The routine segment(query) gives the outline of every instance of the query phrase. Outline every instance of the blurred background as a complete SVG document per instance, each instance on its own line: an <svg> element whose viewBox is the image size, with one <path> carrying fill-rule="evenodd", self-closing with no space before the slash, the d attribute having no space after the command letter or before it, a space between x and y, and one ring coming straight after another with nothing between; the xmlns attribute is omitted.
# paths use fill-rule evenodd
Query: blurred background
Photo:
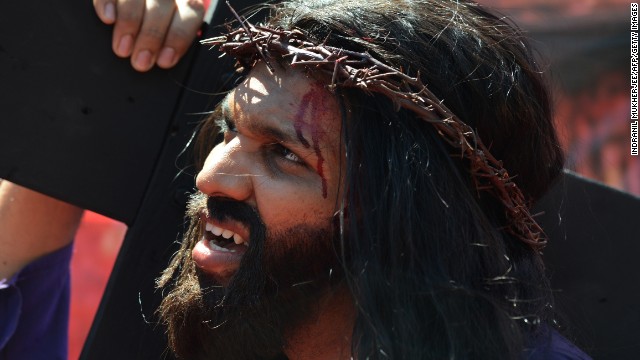
<svg viewBox="0 0 640 360"><path fill-rule="evenodd" d="M640 196L640 156L630 156L630 67L629 2L618 0L480 0L481 4L492 7L521 27L542 56L554 95L556 112L555 119L563 146L567 154L567 167L586 177L600 181L612 187ZM77 359L87 335L126 230L126 225L91 212L86 212L76 238L74 257L72 261L72 292L69 359Z"/></svg>

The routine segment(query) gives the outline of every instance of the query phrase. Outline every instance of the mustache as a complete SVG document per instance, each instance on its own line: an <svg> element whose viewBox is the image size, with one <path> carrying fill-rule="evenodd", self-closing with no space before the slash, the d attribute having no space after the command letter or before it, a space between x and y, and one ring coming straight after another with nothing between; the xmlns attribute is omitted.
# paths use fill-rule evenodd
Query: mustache
<svg viewBox="0 0 640 360"><path fill-rule="evenodd" d="M220 221L229 220L240 222L247 226L251 229L256 226L264 225L259 214L256 209L245 203L227 198L219 197L207 197L206 206L210 218Z"/></svg>
<svg viewBox="0 0 640 360"><path fill-rule="evenodd" d="M193 219L199 219L200 215L206 211L209 218L220 221L230 220L239 222L245 225L252 232L260 228L266 228L257 210L248 204L243 202L231 199L227 197L211 197L199 191L191 195L187 207L187 216Z"/></svg>

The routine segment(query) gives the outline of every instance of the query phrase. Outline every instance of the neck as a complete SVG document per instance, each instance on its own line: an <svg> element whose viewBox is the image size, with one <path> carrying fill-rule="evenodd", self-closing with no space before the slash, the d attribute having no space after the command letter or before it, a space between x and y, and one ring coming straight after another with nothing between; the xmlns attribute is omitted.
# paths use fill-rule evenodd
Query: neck
<svg viewBox="0 0 640 360"><path fill-rule="evenodd" d="M324 296L320 301L316 312L310 316L307 321L286 336L287 342L284 352L290 360L349 360L351 356L351 338L355 317L355 310L352 298L346 286L341 286L333 292Z"/></svg>

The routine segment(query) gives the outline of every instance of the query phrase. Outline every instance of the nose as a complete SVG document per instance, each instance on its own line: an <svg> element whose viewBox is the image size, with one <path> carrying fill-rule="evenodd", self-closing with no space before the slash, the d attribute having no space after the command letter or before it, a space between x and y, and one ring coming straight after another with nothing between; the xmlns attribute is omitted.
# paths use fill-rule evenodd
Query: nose
<svg viewBox="0 0 640 360"><path fill-rule="evenodd" d="M196 177L196 186L200 191L209 196L216 197L224 197L239 201L246 201L252 196L253 190L251 169L249 156L242 150L242 146L237 138L226 144L222 143L218 144L209 154L202 169Z"/></svg>

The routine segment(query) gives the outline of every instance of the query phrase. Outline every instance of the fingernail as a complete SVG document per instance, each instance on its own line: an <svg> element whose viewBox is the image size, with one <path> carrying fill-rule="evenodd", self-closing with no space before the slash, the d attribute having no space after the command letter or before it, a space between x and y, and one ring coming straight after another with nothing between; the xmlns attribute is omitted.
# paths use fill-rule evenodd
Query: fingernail
<svg viewBox="0 0 640 360"><path fill-rule="evenodd" d="M115 7L113 3L109 2L110 3L105 4L104 11L104 17L106 21L110 22L110 23L115 21Z"/></svg>
<svg viewBox="0 0 640 360"><path fill-rule="evenodd" d="M133 39L132 35L128 34L121 37L117 48L117 55L121 56L122 57L128 57L132 51Z"/></svg>
<svg viewBox="0 0 640 360"><path fill-rule="evenodd" d="M175 52L174 48L168 47L164 47L161 51L159 55L158 60L157 62L159 66L164 68L172 66L174 62Z"/></svg>
<svg viewBox="0 0 640 360"><path fill-rule="evenodd" d="M143 50L138 53L135 58L134 62L136 69L140 71L144 71L148 70L151 66L152 56L151 52L148 50Z"/></svg>

